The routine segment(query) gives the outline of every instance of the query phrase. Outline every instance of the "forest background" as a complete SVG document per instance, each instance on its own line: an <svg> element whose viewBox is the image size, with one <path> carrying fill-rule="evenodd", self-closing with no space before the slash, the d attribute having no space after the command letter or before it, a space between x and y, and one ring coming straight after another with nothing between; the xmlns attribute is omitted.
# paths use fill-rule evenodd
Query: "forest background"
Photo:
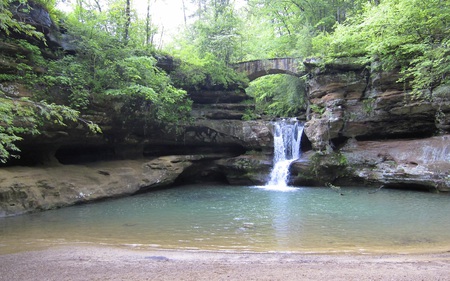
<svg viewBox="0 0 450 281"><path fill-rule="evenodd" d="M398 83L409 83L412 88L411 94L418 99L426 99L437 86L447 94L450 87L450 2L443 0L253 0L235 2L231 0L181 0L184 27L171 37L170 43L162 45L155 35L162 32L154 22L156 0L144 1L145 12L135 10L132 0L76 0L68 11L60 11L57 0L16 1L0 0L0 35L3 44L19 46L21 51L11 56L4 53L0 54L0 59L8 64L8 71L0 72L0 160L4 162L17 155L18 148L15 144L27 134L38 134L43 124L50 122L64 124L68 122L79 122L100 133L101 128L83 118L99 104L119 99L126 109L123 114L139 111L154 122L177 123L189 122L191 103L186 92L207 85L223 88L240 85L254 98L257 110L246 115L246 119L264 116L294 116L306 108L305 93L305 78L285 75L272 75L259 78L251 83L232 69L231 64L242 61L280 57L311 58L326 63L342 57L352 57L368 67L386 70L398 69L402 75ZM16 17L17 12L25 13L43 6L48 11L57 28L72 39L73 53L52 48L43 32ZM176 70L169 74L156 66L158 58L166 56L175 57L179 64ZM33 92L32 97L16 99L18 85L23 85Z"/></svg>

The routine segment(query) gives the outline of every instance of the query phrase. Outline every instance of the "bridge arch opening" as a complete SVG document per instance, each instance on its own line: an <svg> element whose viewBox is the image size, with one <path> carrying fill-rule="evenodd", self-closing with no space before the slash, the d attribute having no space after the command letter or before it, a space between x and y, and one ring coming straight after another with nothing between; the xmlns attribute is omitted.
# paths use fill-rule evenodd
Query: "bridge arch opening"
<svg viewBox="0 0 450 281"><path fill-rule="evenodd" d="M297 77L299 77L299 75L293 72L281 69L268 69L262 71L254 72L251 74L247 75L247 78L248 76L250 82L251 82L261 77L269 75L282 74L289 75Z"/></svg>
<svg viewBox="0 0 450 281"><path fill-rule="evenodd" d="M306 97L306 81L303 79L296 76L284 73L270 74L265 73L265 74L251 81L246 89L246 93L254 99L256 115L265 116L269 118L280 117L298 117L302 118L306 111L307 98Z"/></svg>
<svg viewBox="0 0 450 281"><path fill-rule="evenodd" d="M299 77L304 75L303 63L301 59L295 58L274 58L272 59L256 60L248 61L237 63L233 65L234 69L238 72L246 74L250 81L252 81L256 79L267 75L278 74L286 74Z"/></svg>

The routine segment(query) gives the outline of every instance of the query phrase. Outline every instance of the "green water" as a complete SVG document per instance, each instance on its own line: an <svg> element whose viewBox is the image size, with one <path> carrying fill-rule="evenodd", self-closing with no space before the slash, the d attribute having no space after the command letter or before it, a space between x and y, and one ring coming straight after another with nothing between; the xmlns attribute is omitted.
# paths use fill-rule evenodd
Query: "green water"
<svg viewBox="0 0 450 281"><path fill-rule="evenodd" d="M446 251L450 250L450 199L448 195L392 190L383 190L370 194L368 189L342 188L343 197L328 188L295 188L279 191L250 187L192 185L168 190L162 190L131 197L20 216L0 219L0 253L12 252L63 244L90 243L144 248L249 251L349 252L391 252L400 253Z"/></svg>

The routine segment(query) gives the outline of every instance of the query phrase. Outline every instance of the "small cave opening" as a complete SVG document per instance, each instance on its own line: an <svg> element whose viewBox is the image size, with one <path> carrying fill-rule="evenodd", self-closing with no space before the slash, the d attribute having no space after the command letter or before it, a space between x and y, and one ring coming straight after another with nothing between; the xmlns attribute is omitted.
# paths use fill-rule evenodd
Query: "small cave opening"
<svg viewBox="0 0 450 281"><path fill-rule="evenodd" d="M181 145L177 144L171 145L155 145L153 144L144 146L143 151L143 157L157 157L167 155L187 155L210 154L228 154L233 156L237 156L245 153L245 148L241 146L237 145L213 145L209 146L201 145L203 146L193 145Z"/></svg>
<svg viewBox="0 0 450 281"><path fill-rule="evenodd" d="M58 149L55 154L55 158L62 164L66 165L73 164L78 164L94 162L99 161L112 160L117 158L114 147L110 146L104 146L72 145L63 146Z"/></svg>
<svg viewBox="0 0 450 281"><path fill-rule="evenodd" d="M178 176L173 185L175 186L179 186L193 184L204 184L208 183L221 184L229 184L225 174L223 172L218 166L211 161L201 161L189 167Z"/></svg>
<svg viewBox="0 0 450 281"><path fill-rule="evenodd" d="M338 138L334 138L330 140L332 145L334 149L339 149L343 147L346 143L348 139L347 137L341 136L336 137Z"/></svg>
<svg viewBox="0 0 450 281"><path fill-rule="evenodd" d="M311 142L305 133L306 132L303 132L301 138L300 147L302 152L304 152L312 150L312 144Z"/></svg>
<svg viewBox="0 0 450 281"><path fill-rule="evenodd" d="M386 184L382 187L385 189L402 190L408 191L425 192L433 192L436 190L434 186L427 185L423 184L411 183L393 183L391 184Z"/></svg>

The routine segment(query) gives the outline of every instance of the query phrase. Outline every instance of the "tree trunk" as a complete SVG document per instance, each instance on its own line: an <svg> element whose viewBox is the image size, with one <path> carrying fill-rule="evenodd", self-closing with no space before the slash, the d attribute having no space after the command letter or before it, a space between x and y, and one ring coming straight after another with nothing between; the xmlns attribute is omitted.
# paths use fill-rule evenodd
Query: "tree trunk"
<svg viewBox="0 0 450 281"><path fill-rule="evenodd" d="M182 0L183 13L184 19L184 23L186 27L187 25L187 20L186 9L185 0Z"/></svg>
<svg viewBox="0 0 450 281"><path fill-rule="evenodd" d="M83 11L83 4L81 0L77 0L76 2L76 6L77 4L79 14L78 15L78 19L80 22L83 18L82 9Z"/></svg>
<svg viewBox="0 0 450 281"><path fill-rule="evenodd" d="M131 4L131 0L126 0L125 15L125 21L123 39L124 43L127 44L129 39L129 29L131 22L131 7L130 9Z"/></svg>
<svg viewBox="0 0 450 281"><path fill-rule="evenodd" d="M151 39L151 23L150 8L150 4L151 0L148 0L147 3L147 7L146 24L146 39L145 44L147 45L152 44Z"/></svg>

